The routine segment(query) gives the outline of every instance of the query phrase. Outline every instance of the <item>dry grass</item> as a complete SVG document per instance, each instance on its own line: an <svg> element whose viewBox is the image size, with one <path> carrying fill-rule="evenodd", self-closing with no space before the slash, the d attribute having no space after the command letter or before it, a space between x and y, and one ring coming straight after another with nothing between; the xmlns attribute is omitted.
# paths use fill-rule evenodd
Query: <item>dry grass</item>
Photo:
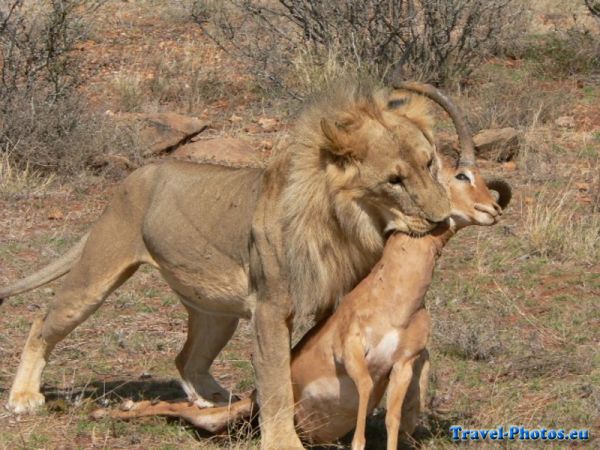
<svg viewBox="0 0 600 450"><path fill-rule="evenodd" d="M10 198L33 195L34 196L46 193L56 178L54 175L44 176L40 172L33 170L26 164L23 169L12 164L10 154L7 152L0 155L0 196Z"/></svg>
<svg viewBox="0 0 600 450"><path fill-rule="evenodd" d="M577 203L574 198L574 189L572 183L557 191L555 187L546 185L542 186L528 205L522 205L523 211L523 235L527 241L527 247L530 253L537 256L548 257L555 260L566 259L576 259L582 262L594 263L600 259L600 215L589 211L585 212Z"/></svg>

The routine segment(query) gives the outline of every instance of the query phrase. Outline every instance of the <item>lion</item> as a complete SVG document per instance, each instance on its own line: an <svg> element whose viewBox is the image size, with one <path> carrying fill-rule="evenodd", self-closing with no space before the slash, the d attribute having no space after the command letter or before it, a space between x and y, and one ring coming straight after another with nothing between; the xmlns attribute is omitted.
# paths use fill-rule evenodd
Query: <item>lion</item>
<svg viewBox="0 0 600 450"><path fill-rule="evenodd" d="M253 356L261 415L262 444L264 448L303 448L294 429L290 358L290 330L299 317L324 317L370 270L381 255L386 234L397 231L423 235L448 217L451 207L445 190L438 180L439 165L426 100L405 90L362 84L340 84L311 103L299 117L291 143L277 153L265 168L238 168L178 161L150 164L131 173L116 190L108 206L86 236L60 260L15 285L0 290L0 299L31 289L66 274L45 316L34 321L9 395L8 407L17 414L34 410L45 402L40 390L42 372L54 346L94 312L142 263L154 266L180 298L189 315L187 339L175 362L186 394L200 406L209 406L230 396L208 373L213 360L232 336L240 318L254 319ZM429 96L446 108L442 94ZM412 84L407 89L419 92Z"/></svg>

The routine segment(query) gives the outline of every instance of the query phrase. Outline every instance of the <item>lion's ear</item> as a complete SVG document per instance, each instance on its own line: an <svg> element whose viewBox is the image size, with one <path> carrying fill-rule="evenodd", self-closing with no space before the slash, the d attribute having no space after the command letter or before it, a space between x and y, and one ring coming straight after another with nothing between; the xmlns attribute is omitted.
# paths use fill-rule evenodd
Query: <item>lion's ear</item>
<svg viewBox="0 0 600 450"><path fill-rule="evenodd" d="M320 125L324 136L328 140L328 145L327 149L338 156L359 156L360 150L359 140L354 135L355 131L361 126L361 120L354 117L343 117L333 122L325 118L321 119Z"/></svg>

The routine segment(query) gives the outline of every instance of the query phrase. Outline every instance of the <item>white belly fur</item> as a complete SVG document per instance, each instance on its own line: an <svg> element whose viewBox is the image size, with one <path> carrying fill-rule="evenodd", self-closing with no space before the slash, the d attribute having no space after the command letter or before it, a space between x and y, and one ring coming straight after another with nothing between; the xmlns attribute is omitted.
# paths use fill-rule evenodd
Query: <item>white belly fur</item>
<svg viewBox="0 0 600 450"><path fill-rule="evenodd" d="M400 343L400 337L398 331L392 330L385 334L377 344L373 347L371 347L367 344L368 351L367 352L366 358L369 368L375 368L381 366L385 366L389 371L389 367L393 363L392 359ZM373 371L371 371L372 375Z"/></svg>

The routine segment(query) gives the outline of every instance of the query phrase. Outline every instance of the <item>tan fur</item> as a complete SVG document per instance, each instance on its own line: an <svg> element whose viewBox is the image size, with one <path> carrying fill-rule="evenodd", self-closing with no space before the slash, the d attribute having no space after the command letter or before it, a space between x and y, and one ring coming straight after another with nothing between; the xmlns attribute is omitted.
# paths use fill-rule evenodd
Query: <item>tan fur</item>
<svg viewBox="0 0 600 450"><path fill-rule="evenodd" d="M16 413L32 410L44 402L39 390L42 370L53 347L100 306L104 299L144 263L154 265L180 297L190 315L188 339L176 362L189 397L204 407L229 396L208 373L209 366L235 330L238 319L254 317L256 331L254 359L263 427L263 446L297 448L301 445L294 433L292 417L292 393L289 370L289 335L293 317L327 313L370 269L382 253L384 233L395 230L424 234L449 215L449 203L444 190L437 180L437 161L431 139L430 120L423 111L421 99L399 92L356 86L340 86L309 107L300 117L292 143L277 154L265 169L239 169L174 161L140 168L124 181L101 217L91 230L76 264L55 268L54 274L70 269L44 319L36 322L29 336L9 398L9 405ZM389 109L387 101L400 97L408 99L402 107ZM391 177L402 177L402 185L389 183ZM10 286L0 291L0 298L13 292Z"/></svg>
<svg viewBox="0 0 600 450"><path fill-rule="evenodd" d="M387 387L388 392L386 424L388 431L388 449L396 449L399 429L409 434L413 432L427 391L429 360L426 345L429 334L429 316L422 302L431 282L435 263L443 247L458 229L471 225L493 225L501 213L501 209L490 193L485 182L474 167L454 169L454 164L444 169L444 178L450 192L453 214L448 223L440 226L429 235L418 238L395 233L386 244L382 258L367 277L345 297L335 313L308 333L292 351L292 377L296 404L295 415L297 427L307 441L321 444L333 442L356 427L353 449L362 449L365 443L364 428L366 417L380 401ZM198 427L213 432L224 430L233 421L252 416L256 408L254 396L224 407L201 410L185 403L141 402L126 411L97 410L94 417L131 418L152 415L165 415L181 417ZM510 199L505 189L499 202L505 207ZM469 181L455 178L459 174L469 176Z"/></svg>

